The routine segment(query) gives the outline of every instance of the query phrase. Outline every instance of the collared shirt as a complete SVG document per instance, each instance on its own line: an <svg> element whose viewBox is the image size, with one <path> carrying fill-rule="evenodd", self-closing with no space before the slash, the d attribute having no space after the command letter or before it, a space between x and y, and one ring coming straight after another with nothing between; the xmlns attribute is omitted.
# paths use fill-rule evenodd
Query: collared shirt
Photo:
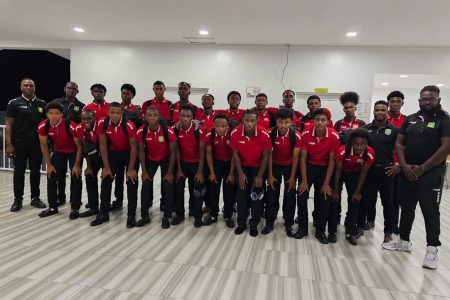
<svg viewBox="0 0 450 300"><path fill-rule="evenodd" d="M284 165L292 165L293 157L293 150L291 146L290 134L289 129L285 135L281 136L277 130L275 139L274 144L272 148L272 160L273 164ZM301 136L299 132L295 132L295 141L294 148L300 148L301 144Z"/></svg>
<svg viewBox="0 0 450 300"><path fill-rule="evenodd" d="M190 126L187 130L183 129L181 125L179 126L178 131L178 135L177 136L180 154L180 160L191 163L196 163L200 161L200 149L199 145L201 142L205 142L205 133L204 129L200 126L198 127L199 135L199 140L198 144L194 133L195 129L195 125L192 121ZM174 128L175 133L177 132Z"/></svg>
<svg viewBox="0 0 450 300"><path fill-rule="evenodd" d="M211 139L212 131L215 129L213 128L209 130L209 131L206 135L205 141L207 146L212 146L212 148L213 158L220 161L229 161L232 157L232 151L231 146L230 135L229 131L226 131L224 135L220 136L216 134L214 134L214 139L212 142Z"/></svg>
<svg viewBox="0 0 450 300"><path fill-rule="evenodd" d="M299 119L298 120L296 125L295 126L301 131L311 131L314 127L314 121L312 117L311 113L307 113L306 115ZM327 126L330 128L333 128L333 121L331 120L329 120L329 122Z"/></svg>
<svg viewBox="0 0 450 300"><path fill-rule="evenodd" d="M337 121L334 125L334 129L339 133L340 133L347 129L353 129L365 126L366 124L364 121L360 120L355 117L353 119L349 119L346 117L342 119Z"/></svg>
<svg viewBox="0 0 450 300"><path fill-rule="evenodd" d="M167 130L169 141L166 141L163 130L161 124L156 131L152 131L148 127L145 139L146 147L145 146L147 159L157 162L164 160L170 156L170 151L169 144L176 143L177 139L175 133L172 128L168 127ZM143 134L145 125L138 129L136 135L136 139L138 143L143 143L144 139Z"/></svg>
<svg viewBox="0 0 450 300"><path fill-rule="evenodd" d="M244 128L242 124L234 129L231 135L231 148L238 151L242 166L251 167L260 167L260 166L264 151L269 151L272 146L269 134L267 132L263 127L257 125L255 131L254 135L250 137L245 135Z"/></svg>
<svg viewBox="0 0 450 300"><path fill-rule="evenodd" d="M211 114L207 115L205 114L203 109L200 109L201 113L200 119L198 120L202 123L207 133L214 125L214 117L220 113L222 111L213 110Z"/></svg>
<svg viewBox="0 0 450 300"><path fill-rule="evenodd" d="M393 156L395 148L395 144L399 129L387 122L385 126L381 128L378 128L374 121L364 127L369 131L369 136L370 134L368 145L372 147L375 151L375 159L377 164L387 164L395 161Z"/></svg>
<svg viewBox="0 0 450 300"><path fill-rule="evenodd" d="M446 112L442 111L431 116L425 116L423 112L420 111L407 117L402 126L399 133L405 137L405 159L408 164L420 165L426 162L438 149L441 145L441 138L446 137L450 137L450 117ZM441 163L445 164L445 160Z"/></svg>
<svg viewBox="0 0 450 300"><path fill-rule="evenodd" d="M315 133L315 128L309 131L304 131L301 137L301 150L307 150L307 163L319 166L327 166L329 162L330 153L335 153L340 145L340 140L339 135L333 128L327 127L327 129L324 136L318 138Z"/></svg>
<svg viewBox="0 0 450 300"><path fill-rule="evenodd" d="M145 119L145 114L148 106L149 107L155 107L159 110L160 118L160 119L165 120L171 121L172 119L170 106L173 104L168 100L164 98L161 102L155 99L157 98L153 98L153 99L145 101L142 106L141 111L141 117Z"/></svg>
<svg viewBox="0 0 450 300"><path fill-rule="evenodd" d="M394 126L398 128L401 128L403 123L406 118L406 116L400 113L398 117L392 117L392 116L388 114L388 122Z"/></svg>
<svg viewBox="0 0 450 300"><path fill-rule="evenodd" d="M53 100L52 102L56 102L62 105L63 109L63 118L68 119L78 124L79 123L81 122L81 113L85 104L81 102L80 102L76 97L74 102L68 101L65 96L64 97L58 98Z"/></svg>
<svg viewBox="0 0 450 300"><path fill-rule="evenodd" d="M267 108L262 114L258 113L258 117L257 124L262 127L268 130L273 126L274 126L274 116L275 114L273 109L269 110L269 108Z"/></svg>
<svg viewBox="0 0 450 300"><path fill-rule="evenodd" d="M107 117L110 103L104 101L103 104L98 104L94 102L92 102L84 107L83 110L93 110L96 116L96 120L98 121Z"/></svg>
<svg viewBox="0 0 450 300"><path fill-rule="evenodd" d="M46 102L34 96L34 99L29 100L21 96L9 101L6 110L6 116L14 119L14 123L12 127L12 142L14 146L19 145L39 145L39 142L37 130L39 123L45 118L45 108Z"/></svg>
<svg viewBox="0 0 450 300"><path fill-rule="evenodd" d="M96 129L98 134L106 136L110 143L110 147L109 145L110 150L117 152L123 152L130 151L130 138L136 138L136 130L135 126L132 121L127 120L126 126L127 130L127 134L123 131L122 120L115 126L110 121L105 132L103 129L105 118L99 121Z"/></svg>
<svg viewBox="0 0 450 300"><path fill-rule="evenodd" d="M373 148L367 145L367 157L368 158L364 159L364 151L359 155L354 155L352 147L351 151L345 156L346 145L341 145L338 149L335 156L335 161L342 161L342 172L356 172L360 171L362 166L368 166L372 165L375 161L375 152Z"/></svg>
<svg viewBox="0 0 450 300"><path fill-rule="evenodd" d="M96 127L97 127L97 124L95 123L93 128L90 131L86 129L82 123L81 123L76 126L76 138L80 139L79 140L88 142L98 144L98 135Z"/></svg>
<svg viewBox="0 0 450 300"><path fill-rule="evenodd" d="M238 110L232 111L229 109L224 110L223 113L228 117L226 118L232 119L240 123L242 123L242 121L245 111L244 109L238 109L240 108L236 109Z"/></svg>
<svg viewBox="0 0 450 300"><path fill-rule="evenodd" d="M74 137L76 137L76 124L71 121L70 124L70 128L71 136L67 134L66 124L66 120L62 118L57 125L50 124L47 135L45 127L47 120L40 121L37 131L40 136L47 136L53 143L53 147L56 152L63 153L72 153L77 151L77 148L74 142Z"/></svg>

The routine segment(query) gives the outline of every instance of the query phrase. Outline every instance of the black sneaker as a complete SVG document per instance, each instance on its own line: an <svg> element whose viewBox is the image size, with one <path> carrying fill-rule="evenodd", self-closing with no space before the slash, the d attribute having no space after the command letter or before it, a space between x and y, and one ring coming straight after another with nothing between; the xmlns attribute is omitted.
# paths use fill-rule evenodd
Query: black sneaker
<svg viewBox="0 0 450 300"><path fill-rule="evenodd" d="M14 201L10 209L11 212L16 212L21 210L22 206L22 199L14 199Z"/></svg>
<svg viewBox="0 0 450 300"><path fill-rule="evenodd" d="M95 220L90 223L91 226L97 226L109 221L109 216L105 216L98 214Z"/></svg>
<svg viewBox="0 0 450 300"><path fill-rule="evenodd" d="M347 234L346 236L346 240L352 245L357 245L357 237L354 235Z"/></svg>
<svg viewBox="0 0 450 300"><path fill-rule="evenodd" d="M316 233L315 236L319 241L320 243L324 244L328 244L329 241L328 240L327 235L326 237L325 233Z"/></svg>
<svg viewBox="0 0 450 300"><path fill-rule="evenodd" d="M251 228L250 226L250 236L255 237L258 235L258 230L256 226L252 226Z"/></svg>
<svg viewBox="0 0 450 300"><path fill-rule="evenodd" d="M89 209L79 214L80 219L81 218L85 218L90 217L96 215L97 215L98 212L92 209Z"/></svg>
<svg viewBox="0 0 450 300"><path fill-rule="evenodd" d="M292 238L293 236L294 238L294 234L291 227L285 227L285 231L287 236Z"/></svg>
<svg viewBox="0 0 450 300"><path fill-rule="evenodd" d="M132 228L136 226L136 224L135 215L129 215L127 218L126 227L128 228Z"/></svg>
<svg viewBox="0 0 450 300"><path fill-rule="evenodd" d="M202 225L206 226L210 225L214 223L217 223L217 219L218 218L209 216L205 218L204 218L202 222Z"/></svg>
<svg viewBox="0 0 450 300"><path fill-rule="evenodd" d="M361 237L362 236L364 236L364 228L358 228L358 232L356 236L357 239Z"/></svg>
<svg viewBox="0 0 450 300"><path fill-rule="evenodd" d="M329 233L328 237L328 241L331 243L336 243L337 241L337 237L336 233Z"/></svg>
<svg viewBox="0 0 450 300"><path fill-rule="evenodd" d="M79 210L71 210L70 214L69 215L69 219L72 220L79 218Z"/></svg>
<svg viewBox="0 0 450 300"><path fill-rule="evenodd" d="M123 202L118 200L115 200L110 207L110 211L112 211L119 210L123 208Z"/></svg>
<svg viewBox="0 0 450 300"><path fill-rule="evenodd" d="M148 217L144 217L142 218L138 221L136 222L135 227L142 227L147 224L150 223L150 218Z"/></svg>
<svg viewBox="0 0 450 300"><path fill-rule="evenodd" d="M176 216L176 217L172 219L171 224L172 225L178 225L186 219L184 217Z"/></svg>
<svg viewBox="0 0 450 300"><path fill-rule="evenodd" d="M298 231L294 234L294 238L297 239L301 239L305 236L307 236L307 234L300 229L298 229Z"/></svg>
<svg viewBox="0 0 450 300"><path fill-rule="evenodd" d="M195 228L199 228L202 227L202 219L200 218L196 218L194 222L194 226Z"/></svg>
<svg viewBox="0 0 450 300"><path fill-rule="evenodd" d="M41 198L34 198L33 200L32 198L30 205L40 209L46 208L46 204L39 199Z"/></svg>
<svg viewBox="0 0 450 300"><path fill-rule="evenodd" d="M266 224L266 225L261 232L263 235L267 235L268 234L272 231L274 230L274 225L272 224Z"/></svg>
<svg viewBox="0 0 450 300"><path fill-rule="evenodd" d="M241 227L238 226L235 230L234 232L236 235L240 235L244 232L245 228Z"/></svg>
<svg viewBox="0 0 450 300"><path fill-rule="evenodd" d="M43 218L46 217L57 214L58 213L58 209L48 208L47 210L43 211L39 214L39 217Z"/></svg>
<svg viewBox="0 0 450 300"><path fill-rule="evenodd" d="M374 228L375 227L375 223L371 221L367 221L364 227L364 230L370 230Z"/></svg>
<svg viewBox="0 0 450 300"><path fill-rule="evenodd" d="M66 204L66 199L58 199L57 201L57 205L58 207Z"/></svg>
<svg viewBox="0 0 450 300"><path fill-rule="evenodd" d="M226 218L225 221L226 226L229 228L234 228L235 224L233 220L230 218Z"/></svg>
<svg viewBox="0 0 450 300"><path fill-rule="evenodd" d="M170 226L170 222L168 218L162 218L162 228L164 229L168 229Z"/></svg>

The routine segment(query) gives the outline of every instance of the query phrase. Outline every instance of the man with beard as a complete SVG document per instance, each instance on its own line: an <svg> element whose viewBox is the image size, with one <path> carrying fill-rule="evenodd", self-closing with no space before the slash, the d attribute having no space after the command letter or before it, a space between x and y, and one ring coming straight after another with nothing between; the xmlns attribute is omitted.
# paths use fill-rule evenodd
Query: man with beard
<svg viewBox="0 0 450 300"><path fill-rule="evenodd" d="M400 224L400 234L398 238L389 243L382 244L384 249L411 252L410 232L414 221L416 205L419 201L425 223L427 245L426 254L423 263L423 268L436 269L438 261L437 248L442 244L439 240L440 230L440 217L439 206L442 195L442 190L446 167L445 161L450 152L450 117L442 108L439 88L435 86L425 86L420 93L419 105L420 110L416 113L407 117L403 124L396 142L396 149L402 170L399 180L401 213Z"/></svg>

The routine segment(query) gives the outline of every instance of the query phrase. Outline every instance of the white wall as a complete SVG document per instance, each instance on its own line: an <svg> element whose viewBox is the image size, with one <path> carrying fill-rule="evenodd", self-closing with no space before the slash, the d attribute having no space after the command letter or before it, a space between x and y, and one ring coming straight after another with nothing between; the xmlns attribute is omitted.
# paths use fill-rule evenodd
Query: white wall
<svg viewBox="0 0 450 300"><path fill-rule="evenodd" d="M187 81L196 87L207 88L216 98L216 107L226 107L226 95L231 90L238 90L244 95L246 86L260 86L269 96L269 105L278 106L283 88L280 82L286 56L286 46L233 46L223 45L201 46L170 44L150 44L74 42L49 42L33 43L0 41L0 47L70 48L71 52L71 78L80 85L79 98L85 102L90 102L89 86L99 81L108 87L107 100L120 100L119 89L122 83L129 82L135 85L138 93L135 102L139 103L153 96L151 90L154 80L162 80L169 86L175 86L180 81ZM450 48L414 48L358 47L291 47L289 63L285 73L285 87L304 92L312 92L315 87L328 87L330 92L358 91L363 101L370 103L372 99L374 73L450 74ZM249 107L253 105L253 99L243 96L242 107ZM442 100L447 103L449 98ZM198 99L193 100L198 103Z"/></svg>

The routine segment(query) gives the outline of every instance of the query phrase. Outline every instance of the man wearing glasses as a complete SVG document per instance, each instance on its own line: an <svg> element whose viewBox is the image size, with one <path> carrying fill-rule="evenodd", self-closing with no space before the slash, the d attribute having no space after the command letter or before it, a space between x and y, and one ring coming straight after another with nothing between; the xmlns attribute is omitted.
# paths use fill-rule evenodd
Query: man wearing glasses
<svg viewBox="0 0 450 300"><path fill-rule="evenodd" d="M440 217L439 206L442 194L442 187L446 168L445 161L450 152L450 117L442 108L439 88L435 86L425 86L420 93L419 105L420 110L416 113L407 117L398 136L396 143L396 149L402 170L399 179L401 212L400 225L400 233L399 238L383 245L383 249L412 252L412 245L410 238L410 232L413 224L417 203L419 202L425 222L427 245L425 258L423 262L423 268L436 269L438 261L437 246L442 245L439 240L440 228Z"/></svg>

